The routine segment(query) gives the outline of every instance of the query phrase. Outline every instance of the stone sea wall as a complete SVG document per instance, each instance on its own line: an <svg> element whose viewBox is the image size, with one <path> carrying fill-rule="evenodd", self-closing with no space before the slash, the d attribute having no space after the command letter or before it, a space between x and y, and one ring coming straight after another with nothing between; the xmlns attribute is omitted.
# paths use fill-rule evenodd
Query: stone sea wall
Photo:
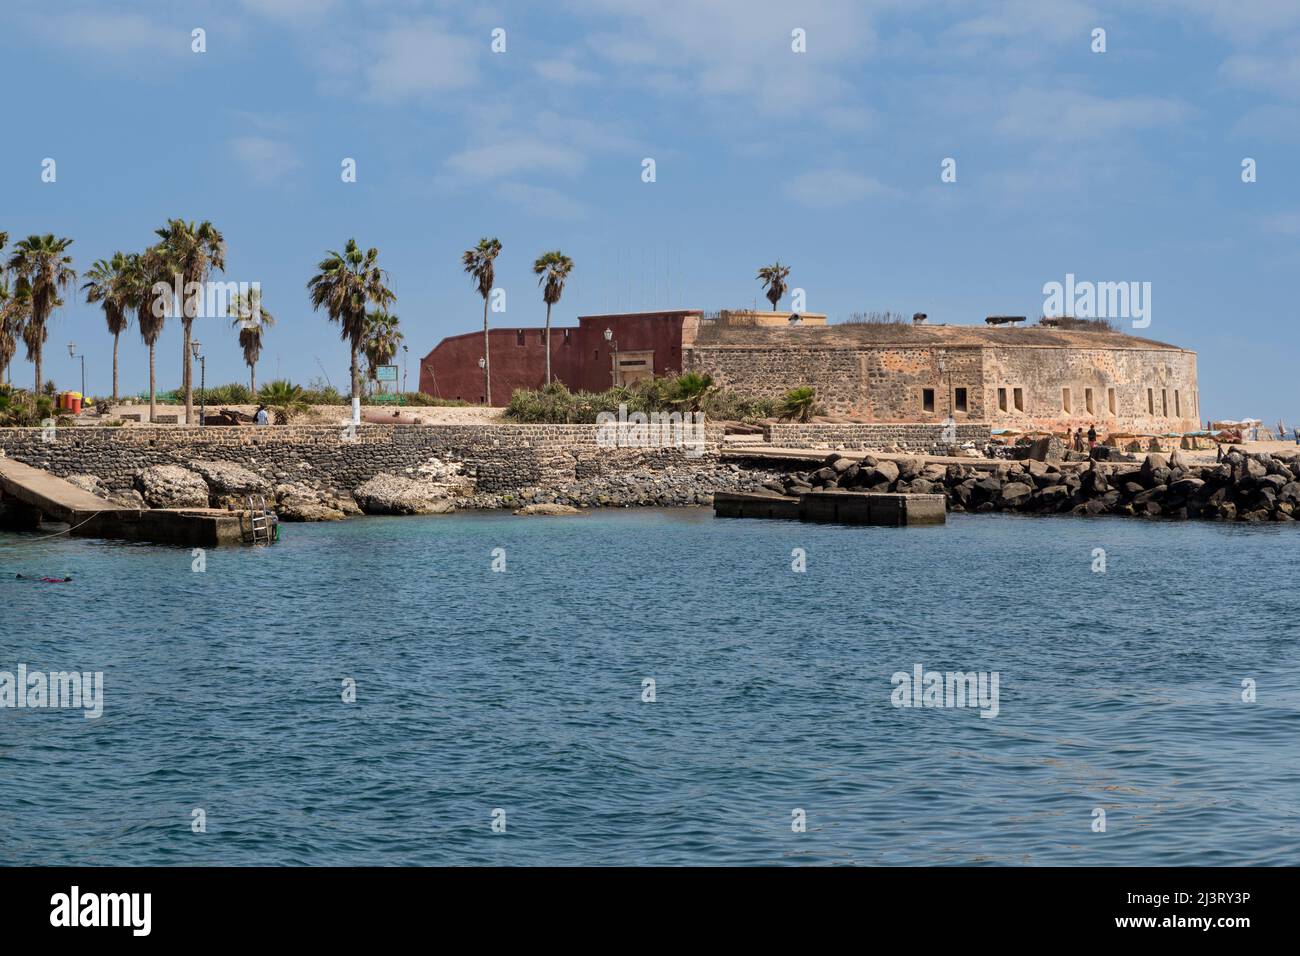
<svg viewBox="0 0 1300 956"><path fill-rule="evenodd" d="M108 495L147 494L145 470L175 465L203 476L207 462L229 463L256 475L269 497L301 499L313 490L333 508L376 477L394 476L463 489L458 507L512 507L531 502L595 505L650 504L708 504L714 490L747 490L754 481L718 458L722 428L706 425L704 443L695 452L685 447L649 448L601 447L595 425L361 425L349 436L340 425L299 425L260 427L67 427L46 435L40 428L0 428L0 447L7 456L63 477L93 475ZM227 488L208 481L214 501L227 497ZM160 479L171 484L182 480L175 472L163 472Z"/></svg>
<svg viewBox="0 0 1300 956"><path fill-rule="evenodd" d="M764 427L765 442L782 448L827 448L856 450L883 449L895 446L908 451L928 452L935 447L951 443L944 440L945 425L920 423L864 423L852 424L814 423L773 423ZM989 441L991 433L988 423L962 423L955 426L956 444L972 442L982 449Z"/></svg>

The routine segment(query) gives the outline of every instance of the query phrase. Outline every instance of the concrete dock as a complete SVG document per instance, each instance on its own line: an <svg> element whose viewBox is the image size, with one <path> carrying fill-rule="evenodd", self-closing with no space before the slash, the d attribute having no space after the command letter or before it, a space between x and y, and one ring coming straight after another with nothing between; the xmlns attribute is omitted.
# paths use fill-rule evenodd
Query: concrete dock
<svg viewBox="0 0 1300 956"><path fill-rule="evenodd" d="M946 520L945 495L936 494L878 493L836 490L806 493L796 498L772 494L718 493L714 495L714 508L716 517L745 517L778 518L816 522L898 527L914 525L944 524Z"/></svg>
<svg viewBox="0 0 1300 956"><path fill-rule="evenodd" d="M207 508L137 509L101 498L57 476L14 460L0 457L0 493L12 507L15 502L21 511L18 530L36 530L42 518L69 524L70 535L109 538L196 547L209 547L250 542L252 538L253 512ZM277 521L270 515L269 532L258 540L274 540Z"/></svg>

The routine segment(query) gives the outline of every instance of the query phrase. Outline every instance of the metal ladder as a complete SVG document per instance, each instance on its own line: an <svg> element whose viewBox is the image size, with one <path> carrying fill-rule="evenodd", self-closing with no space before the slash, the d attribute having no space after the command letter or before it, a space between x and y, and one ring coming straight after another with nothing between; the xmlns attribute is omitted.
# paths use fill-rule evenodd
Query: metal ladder
<svg viewBox="0 0 1300 956"><path fill-rule="evenodd" d="M250 513L250 528L251 540L252 544L263 543L270 544L272 540L271 519L271 514L267 511L265 497L262 495L254 496L250 494L247 498L248 509Z"/></svg>

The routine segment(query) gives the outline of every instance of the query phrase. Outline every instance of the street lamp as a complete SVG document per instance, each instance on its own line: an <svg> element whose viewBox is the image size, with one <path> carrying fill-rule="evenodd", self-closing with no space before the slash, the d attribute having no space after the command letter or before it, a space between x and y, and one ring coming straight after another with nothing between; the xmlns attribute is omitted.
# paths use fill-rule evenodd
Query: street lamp
<svg viewBox="0 0 1300 956"><path fill-rule="evenodd" d="M612 329L607 327L604 331L603 335L606 342L612 344L612 356L611 378L613 385L617 386L619 384L618 377L618 345Z"/></svg>
<svg viewBox="0 0 1300 956"><path fill-rule="evenodd" d="M201 342L196 339L191 341L192 356L200 361L201 374L200 387L200 426L204 426L206 417L205 394L205 361L206 357L201 354Z"/></svg>
<svg viewBox="0 0 1300 956"><path fill-rule="evenodd" d="M81 394L83 404L86 400L85 387L85 369L84 364L85 358L84 354L80 355L81 373ZM76 347L74 342L69 342L68 347L69 355L74 358L78 357L76 351Z"/></svg>
<svg viewBox="0 0 1300 956"><path fill-rule="evenodd" d="M409 347L405 345L402 346L403 356L402 391L405 394L407 390L407 366Z"/></svg>
<svg viewBox="0 0 1300 956"><path fill-rule="evenodd" d="M479 368L484 372L484 378L485 396L484 400L487 401L486 394L489 388L488 384L486 366L487 368L487 361L485 357L480 356L478 363Z"/></svg>

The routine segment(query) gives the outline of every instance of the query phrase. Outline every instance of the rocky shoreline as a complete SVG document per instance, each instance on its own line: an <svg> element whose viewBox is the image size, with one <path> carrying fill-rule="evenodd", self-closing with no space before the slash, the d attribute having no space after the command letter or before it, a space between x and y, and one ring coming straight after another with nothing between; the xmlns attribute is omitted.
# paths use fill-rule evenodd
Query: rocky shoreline
<svg viewBox="0 0 1300 956"><path fill-rule="evenodd" d="M1300 451L1288 456L1244 452L1233 447L1216 465L1190 466L1179 453L1147 455L1141 463L1089 461L1085 467L1073 468L1035 460L1005 462L990 470L962 464L924 464L916 459L878 460L868 455L856 459L832 453L820 469L791 473L761 482L764 490L792 497L809 491L881 492L945 494L950 512L1103 515L1252 522L1297 520L1300 516Z"/></svg>
<svg viewBox="0 0 1300 956"><path fill-rule="evenodd" d="M112 490L102 478L88 473L71 474L66 479L97 496L135 508L245 508L250 497L261 500L285 522L331 521L358 515L397 515L440 514L460 510L509 510L524 514L571 514L583 509L606 507L677 507L710 505L715 491L754 491L777 474L771 471L749 471L710 456L691 466L669 466L587 477L550 488L522 488L517 491L487 493L476 490L473 472L461 463L432 459L403 473L380 473L349 490L330 483L286 474L259 474L233 461L192 460L184 464L152 465L135 471L130 490Z"/></svg>

